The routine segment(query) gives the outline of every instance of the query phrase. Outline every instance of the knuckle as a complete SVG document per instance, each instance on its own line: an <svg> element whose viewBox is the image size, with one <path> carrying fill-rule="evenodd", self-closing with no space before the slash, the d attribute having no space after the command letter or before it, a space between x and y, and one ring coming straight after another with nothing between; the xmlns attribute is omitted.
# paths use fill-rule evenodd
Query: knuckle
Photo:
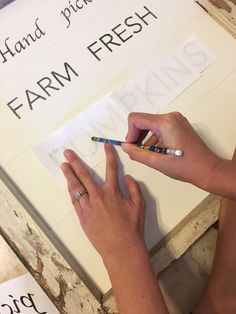
<svg viewBox="0 0 236 314"><path fill-rule="evenodd" d="M95 191L94 191L91 199L92 203L95 203L93 204L97 205L102 201L103 197L103 195L101 191L99 190Z"/></svg>
<svg viewBox="0 0 236 314"><path fill-rule="evenodd" d="M130 151L132 152L127 153L129 154L129 158L132 160L135 160L135 156L134 152Z"/></svg>
<svg viewBox="0 0 236 314"><path fill-rule="evenodd" d="M78 174L79 176L79 177L83 178L87 178L89 175L88 171L85 169L81 169Z"/></svg>
<svg viewBox="0 0 236 314"><path fill-rule="evenodd" d="M173 113L172 111L172 116L175 118L180 119L178 118L182 118L182 114L180 112L176 111L174 111Z"/></svg>
<svg viewBox="0 0 236 314"><path fill-rule="evenodd" d="M132 123L135 119L137 117L137 113L136 112L132 112L128 114L128 123Z"/></svg>
<svg viewBox="0 0 236 314"><path fill-rule="evenodd" d="M77 199L73 198L72 199L72 203L75 208L77 204Z"/></svg>
<svg viewBox="0 0 236 314"><path fill-rule="evenodd" d="M133 113L129 113L128 116L128 122L132 122L130 121L133 120L133 116L134 114Z"/></svg>
<svg viewBox="0 0 236 314"><path fill-rule="evenodd" d="M129 158L132 160L134 160L134 156L131 154L130 153Z"/></svg>
<svg viewBox="0 0 236 314"><path fill-rule="evenodd" d="M63 172L66 178L68 178L68 176L69 176L71 172L71 168L70 168L69 164L65 164L64 169L63 167Z"/></svg>
<svg viewBox="0 0 236 314"><path fill-rule="evenodd" d="M73 193L77 191L78 190L80 186L78 182L74 181L70 183L70 188Z"/></svg>
<svg viewBox="0 0 236 314"><path fill-rule="evenodd" d="M171 130L176 127L176 125L180 123L183 119L184 118L182 114L179 112L176 111L174 112L169 113L164 116L164 121L163 121L165 128L169 129L170 130Z"/></svg>

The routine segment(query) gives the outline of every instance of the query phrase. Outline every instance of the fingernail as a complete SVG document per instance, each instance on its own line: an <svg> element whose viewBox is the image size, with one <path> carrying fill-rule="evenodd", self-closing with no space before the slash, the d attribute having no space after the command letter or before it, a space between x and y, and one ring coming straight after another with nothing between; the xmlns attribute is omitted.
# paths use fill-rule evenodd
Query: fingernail
<svg viewBox="0 0 236 314"><path fill-rule="evenodd" d="M126 175L126 179L127 178L132 181L135 182L136 182L135 178L134 178L130 175Z"/></svg>
<svg viewBox="0 0 236 314"><path fill-rule="evenodd" d="M68 149L67 148L64 152L64 155L67 159L71 157L72 155L73 157L73 151L72 151Z"/></svg>
<svg viewBox="0 0 236 314"><path fill-rule="evenodd" d="M62 163L60 166L60 167L62 171L66 170L67 166L67 163Z"/></svg>

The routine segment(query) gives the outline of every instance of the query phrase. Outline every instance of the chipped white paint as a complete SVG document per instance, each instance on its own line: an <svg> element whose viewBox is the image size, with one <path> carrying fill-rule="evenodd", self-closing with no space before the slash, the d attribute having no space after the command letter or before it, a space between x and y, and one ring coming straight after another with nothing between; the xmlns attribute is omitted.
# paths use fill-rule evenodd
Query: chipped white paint
<svg viewBox="0 0 236 314"><path fill-rule="evenodd" d="M23 263L47 294L60 311L60 313L73 314L89 314L100 313L100 304L78 276L59 253L12 193L10 191L0 179L0 201L1 221L0 230L2 235L7 242L20 257Z"/></svg>
<svg viewBox="0 0 236 314"><path fill-rule="evenodd" d="M236 1L234 0L194 0L198 3L204 8L205 8L208 13L218 22L228 31L235 37L236 37Z"/></svg>
<svg viewBox="0 0 236 314"><path fill-rule="evenodd" d="M104 305L105 311L102 310L100 304L95 297L86 286L83 281L68 264L62 256L55 248L21 204L4 183L0 179L0 208L1 214L0 231L7 242L13 249L21 259L24 264L41 286L62 314L88 314L92 313L109 314L118 314L116 304L113 296L108 299ZM202 203L166 238L160 243L152 257L152 261L153 267L157 276L162 271L174 260L180 257L217 219L219 203L219 199L213 196L210 196ZM235 6L231 0L226 2L232 9L229 13L227 10L217 8L213 0L197 0L211 15L225 27L236 37L236 13Z"/></svg>

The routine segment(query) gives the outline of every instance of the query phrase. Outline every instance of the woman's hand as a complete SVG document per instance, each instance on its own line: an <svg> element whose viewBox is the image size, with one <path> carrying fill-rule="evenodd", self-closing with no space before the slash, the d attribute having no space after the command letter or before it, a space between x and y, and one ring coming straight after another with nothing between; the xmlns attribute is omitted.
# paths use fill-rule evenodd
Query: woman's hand
<svg viewBox="0 0 236 314"><path fill-rule="evenodd" d="M207 190L209 182L214 175L215 170L222 161L222 160L211 151L199 136L185 117L181 113L175 112L166 114L161 114L130 113L128 121L128 128L127 143L131 143L122 145L123 150L129 155L131 159L135 160L158 170L172 178L192 183ZM183 150L184 155L180 157L165 155L140 149L134 145L129 144L136 143L143 139L150 130L153 134L149 141L144 144Z"/></svg>
<svg viewBox="0 0 236 314"><path fill-rule="evenodd" d="M110 256L122 253L123 255L127 250L132 249L137 246L144 246L144 226L145 206L144 201L141 195L140 188L137 182L129 176L124 176L124 181L128 191L128 197L125 197L121 192L119 187L118 178L117 160L114 148L109 145L105 145L106 161L106 176L105 183L101 186L96 184L88 170L84 166L76 154L71 150L66 150L64 154L68 162L62 164L61 168L67 180L69 193L73 204L79 217L81 225L85 233L95 248L105 260ZM79 191L85 191L89 192L85 194L78 200L76 196Z"/></svg>
<svg viewBox="0 0 236 314"><path fill-rule="evenodd" d="M89 172L83 165L77 155L72 150L66 150L64 153L68 163L62 164L62 169L67 180L68 184L68 188L72 202L78 214L82 228L93 245L102 257L110 278L120 314L155 313L168 313L166 306L152 269L149 256L144 241L144 223L145 207L138 183L132 178L128 176L124 178L128 193L128 198L121 193L118 182L118 177L117 160L113 146L105 145L106 159L106 179L104 184L100 186L95 183ZM89 192L82 195L78 201L77 192Z"/></svg>

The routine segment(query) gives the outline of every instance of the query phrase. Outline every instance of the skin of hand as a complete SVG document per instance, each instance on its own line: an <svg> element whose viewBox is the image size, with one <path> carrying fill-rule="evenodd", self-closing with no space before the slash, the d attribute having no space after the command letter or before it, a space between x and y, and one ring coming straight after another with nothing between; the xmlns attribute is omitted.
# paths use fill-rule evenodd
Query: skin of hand
<svg viewBox="0 0 236 314"><path fill-rule="evenodd" d="M125 176L124 180L128 191L128 198L121 193L118 182L118 173L116 155L113 147L109 145L105 145L106 160L106 176L105 183L101 186L97 185L89 172L75 153L69 149L64 152L67 162L62 164L61 168L68 182L68 188L72 202L77 212L82 227L85 233L93 245L102 257L110 278L120 314L168 314L167 308L151 266L150 259L144 240L144 226L145 206L138 183L131 176ZM79 201L76 197L76 192L85 190L89 193L82 196Z"/></svg>
<svg viewBox="0 0 236 314"><path fill-rule="evenodd" d="M157 114L131 113L128 118L128 134L126 139L127 143L122 145L122 149L129 155L131 159L140 162L158 170L172 178L184 181L189 182L202 188L207 188L209 178L222 161L222 159L215 155L207 146L199 136L185 117L181 114L176 112L165 114ZM184 153L182 157L171 156L143 150L133 145L129 144L136 143L143 139L149 131L153 134L148 142L144 144L183 150Z"/></svg>
<svg viewBox="0 0 236 314"><path fill-rule="evenodd" d="M106 176L105 183L101 186L97 185L89 172L75 153L68 149L64 153L68 163L63 163L61 167L68 183L68 188L72 202L76 210L82 227L85 233L93 245L104 259L109 255L121 250L124 252L127 249L144 243L144 229L145 203L142 197L138 183L131 176L124 176L124 182L128 191L128 198L121 193L118 181L118 169L116 155L114 148L110 145L105 145L106 163ZM76 192L85 190L89 193L84 195L79 202L76 197Z"/></svg>

